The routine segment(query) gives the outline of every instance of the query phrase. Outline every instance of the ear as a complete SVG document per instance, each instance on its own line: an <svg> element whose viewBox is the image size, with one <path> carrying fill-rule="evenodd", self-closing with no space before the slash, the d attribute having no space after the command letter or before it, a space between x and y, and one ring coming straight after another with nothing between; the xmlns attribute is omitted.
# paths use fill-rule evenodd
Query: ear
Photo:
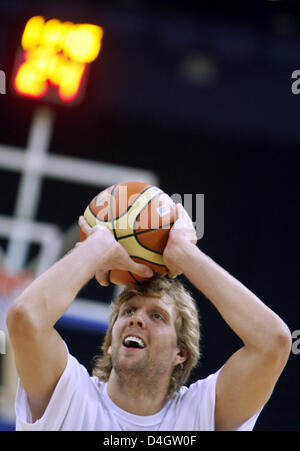
<svg viewBox="0 0 300 451"><path fill-rule="evenodd" d="M177 348L177 353L173 362L174 367L175 366L184 362L188 357L188 353L186 349L187 348L181 347L183 348Z"/></svg>
<svg viewBox="0 0 300 451"><path fill-rule="evenodd" d="M107 351L107 354L111 356L112 352L112 349L110 345Z"/></svg>

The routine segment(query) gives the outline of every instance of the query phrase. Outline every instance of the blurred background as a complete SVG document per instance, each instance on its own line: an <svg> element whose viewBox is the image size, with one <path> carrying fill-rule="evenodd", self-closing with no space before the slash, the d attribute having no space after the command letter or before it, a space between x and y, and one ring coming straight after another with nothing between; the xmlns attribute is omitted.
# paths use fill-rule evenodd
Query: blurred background
<svg viewBox="0 0 300 451"><path fill-rule="evenodd" d="M91 199L101 190L115 183L128 180L138 180L156 184L169 194L204 194L204 234L197 244L201 249L248 287L285 321L293 334L293 350L271 398L256 423L255 430L299 430L300 396L298 385L300 374L300 337L299 276L299 125L300 101L292 74L300 68L300 7L298 2L284 1L203 2L155 1L140 0L48 2L18 0L0 0L0 182L0 430L14 430L14 401L16 378L12 352L5 327L5 317L8 306L25 285L70 249L79 238L77 220ZM99 55L88 65L78 94L73 101L63 102L54 89L39 99L20 95L14 87L16 69L22 60L21 37L28 19L36 15L51 19L98 25L104 29ZM108 321L110 301L116 297L120 289L114 285L104 289L91 280L56 326L73 354L91 371L91 360L98 352ZM182 277L196 298L202 325L202 361L192 375L190 382L216 371L241 344L213 306Z"/></svg>

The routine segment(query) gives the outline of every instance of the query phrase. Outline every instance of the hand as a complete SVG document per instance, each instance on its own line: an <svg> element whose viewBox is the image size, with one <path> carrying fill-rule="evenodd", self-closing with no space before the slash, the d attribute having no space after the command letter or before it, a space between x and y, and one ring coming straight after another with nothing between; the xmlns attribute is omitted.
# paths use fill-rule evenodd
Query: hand
<svg viewBox="0 0 300 451"><path fill-rule="evenodd" d="M153 271L147 266L143 264L137 263L131 258L126 250L114 237L111 231L104 226L98 225L91 228L83 216L81 216L78 222L81 229L88 239L93 236L95 237L95 245L101 247L101 257L100 268L95 273L95 278L101 286L108 286L107 273L110 270L116 269L130 271L142 277L153 277Z"/></svg>
<svg viewBox="0 0 300 451"><path fill-rule="evenodd" d="M176 204L175 221L173 226L170 231L168 241L163 254L163 259L168 269L168 274L171 278L175 278L179 275L183 273L183 269L181 265L183 250L185 250L191 245L195 245L197 242L196 232L192 221L187 212L182 205L181 203Z"/></svg>

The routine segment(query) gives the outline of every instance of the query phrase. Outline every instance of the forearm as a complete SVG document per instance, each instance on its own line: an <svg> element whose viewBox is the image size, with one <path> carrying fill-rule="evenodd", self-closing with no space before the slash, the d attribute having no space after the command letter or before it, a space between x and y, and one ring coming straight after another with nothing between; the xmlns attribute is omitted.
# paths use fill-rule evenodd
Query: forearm
<svg viewBox="0 0 300 451"><path fill-rule="evenodd" d="M19 311L21 316L26 314L32 323L41 327L52 327L68 308L82 287L94 276L96 267L99 266L99 252L95 247L93 240L86 240L56 263L27 287L15 301L12 306L12 310Z"/></svg>
<svg viewBox="0 0 300 451"><path fill-rule="evenodd" d="M277 338L288 333L284 322L255 295L241 283L222 268L195 246L190 245L185 247L182 253L182 265L185 275L195 287L199 289L213 304L230 327L240 338L246 346L262 351L267 350L274 345L272 337Z"/></svg>

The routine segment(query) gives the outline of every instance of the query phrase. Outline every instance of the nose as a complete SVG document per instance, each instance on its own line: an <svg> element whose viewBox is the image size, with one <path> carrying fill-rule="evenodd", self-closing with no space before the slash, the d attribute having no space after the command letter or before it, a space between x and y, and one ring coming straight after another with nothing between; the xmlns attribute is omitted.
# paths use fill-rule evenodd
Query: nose
<svg viewBox="0 0 300 451"><path fill-rule="evenodd" d="M138 326L138 327L143 329L145 325L144 326L144 322L143 319L139 316L132 316L129 320L129 325L132 326Z"/></svg>

